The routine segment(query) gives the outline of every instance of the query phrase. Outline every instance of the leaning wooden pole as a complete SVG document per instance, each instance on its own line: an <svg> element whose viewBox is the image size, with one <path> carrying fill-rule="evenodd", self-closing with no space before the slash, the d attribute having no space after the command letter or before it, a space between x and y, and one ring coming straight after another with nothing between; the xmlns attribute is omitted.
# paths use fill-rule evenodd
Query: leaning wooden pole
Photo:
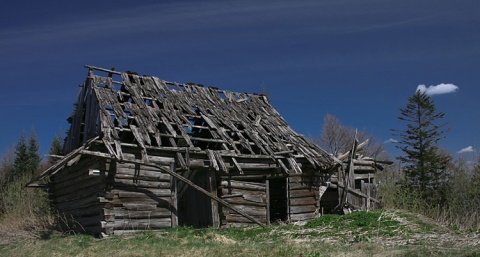
<svg viewBox="0 0 480 257"><path fill-rule="evenodd" d="M244 212L237 209L231 205L227 202L214 195L202 188L198 186L188 179L177 173L173 171L166 169L161 166L147 162L135 160L123 159L119 161L130 163L142 165L157 168L163 172L167 173L190 186L196 190L202 193L226 207L239 214L262 227L266 227L266 225L261 222L253 217ZM112 157L103 154L85 150L83 150L82 153L110 159Z"/></svg>

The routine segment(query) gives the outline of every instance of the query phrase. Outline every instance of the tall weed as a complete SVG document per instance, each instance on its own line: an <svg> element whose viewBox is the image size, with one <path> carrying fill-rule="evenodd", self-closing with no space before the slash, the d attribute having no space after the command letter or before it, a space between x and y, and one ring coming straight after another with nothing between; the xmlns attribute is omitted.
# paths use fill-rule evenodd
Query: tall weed
<svg viewBox="0 0 480 257"><path fill-rule="evenodd" d="M5 185L2 189L0 200L0 234L7 235L16 234L22 232L34 233L47 230L54 224L54 220L47 192L34 188L28 188L24 185L31 179L31 175L26 174Z"/></svg>
<svg viewBox="0 0 480 257"><path fill-rule="evenodd" d="M445 198L440 201L427 201L420 190L407 187L404 186L404 180L398 170L390 170L379 174L380 188L382 199L382 203L385 208L396 209L402 209L421 214L433 219L440 223L462 229L480 231L480 209L477 207L480 206L480 168L478 165L472 166L460 160L456 160L450 167L449 171L450 175L445 192Z"/></svg>

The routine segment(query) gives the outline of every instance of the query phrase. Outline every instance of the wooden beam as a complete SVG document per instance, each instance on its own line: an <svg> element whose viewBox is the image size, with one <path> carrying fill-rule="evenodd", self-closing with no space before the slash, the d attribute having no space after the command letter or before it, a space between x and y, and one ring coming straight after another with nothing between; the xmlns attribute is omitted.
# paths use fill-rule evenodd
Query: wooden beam
<svg viewBox="0 0 480 257"><path fill-rule="evenodd" d="M368 198L369 196L357 190L350 188L348 188L348 192L350 192L356 195L366 198ZM370 200L372 201L380 204L380 201L372 197L370 197ZM344 189L345 188L343 184L344 183L338 183L337 186Z"/></svg>
<svg viewBox="0 0 480 257"><path fill-rule="evenodd" d="M33 186L35 182L37 182L43 178L47 176L51 176L57 172L69 162L73 159L85 149L89 147L91 143L98 139L98 136L86 142L86 144L82 145L82 146L66 155L66 156L47 169L39 175L35 177L24 186L28 187Z"/></svg>

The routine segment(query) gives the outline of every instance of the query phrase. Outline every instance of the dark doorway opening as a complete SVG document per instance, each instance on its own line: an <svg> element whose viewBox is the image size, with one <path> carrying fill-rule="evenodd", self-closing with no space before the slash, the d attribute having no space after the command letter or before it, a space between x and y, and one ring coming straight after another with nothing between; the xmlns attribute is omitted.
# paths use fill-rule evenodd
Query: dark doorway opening
<svg viewBox="0 0 480 257"><path fill-rule="evenodd" d="M269 196L270 200L269 204L270 216L270 223L285 222L288 218L288 214L287 191L287 183L286 178L278 178L274 179L269 179Z"/></svg>
<svg viewBox="0 0 480 257"><path fill-rule="evenodd" d="M210 198L204 194L199 192L193 188L182 183L179 183L178 202L178 206L179 212L178 217L180 226L191 226L197 228L202 228L211 227L213 223L212 202ZM214 185L212 185L211 177L208 171L196 171L190 176L190 180L200 187L208 191L216 190Z"/></svg>

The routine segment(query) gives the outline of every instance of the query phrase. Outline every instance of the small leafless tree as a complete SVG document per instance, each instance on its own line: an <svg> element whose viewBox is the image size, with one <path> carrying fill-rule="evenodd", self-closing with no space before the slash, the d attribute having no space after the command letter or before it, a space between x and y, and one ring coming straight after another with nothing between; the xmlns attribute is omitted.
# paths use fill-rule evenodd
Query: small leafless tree
<svg viewBox="0 0 480 257"><path fill-rule="evenodd" d="M359 143L369 140L367 145L360 151L363 155L378 159L389 159L387 153L385 153L383 145L380 141L363 129L359 131L351 127L341 124L340 120L329 114L325 115L321 134L319 138L315 138L312 140L328 152L335 156L338 156L351 150L353 145L355 134Z"/></svg>

